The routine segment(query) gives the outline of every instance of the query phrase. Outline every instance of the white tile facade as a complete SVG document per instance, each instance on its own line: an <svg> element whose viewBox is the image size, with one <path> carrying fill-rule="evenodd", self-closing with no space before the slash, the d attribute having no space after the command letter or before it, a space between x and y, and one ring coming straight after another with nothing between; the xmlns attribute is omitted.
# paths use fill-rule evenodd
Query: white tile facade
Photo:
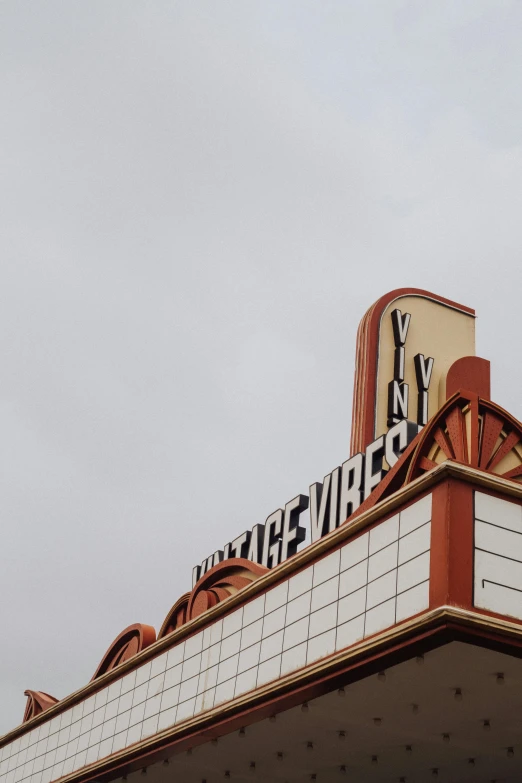
<svg viewBox="0 0 522 783"><path fill-rule="evenodd" d="M475 560L474 605L494 612L522 619L522 508L519 504L498 498L479 492L475 492Z"/></svg>
<svg viewBox="0 0 522 783"><path fill-rule="evenodd" d="M0 783L49 783L155 733L307 665L428 608L431 496L427 496L289 579L114 682L72 708L37 727L0 749Z"/></svg>

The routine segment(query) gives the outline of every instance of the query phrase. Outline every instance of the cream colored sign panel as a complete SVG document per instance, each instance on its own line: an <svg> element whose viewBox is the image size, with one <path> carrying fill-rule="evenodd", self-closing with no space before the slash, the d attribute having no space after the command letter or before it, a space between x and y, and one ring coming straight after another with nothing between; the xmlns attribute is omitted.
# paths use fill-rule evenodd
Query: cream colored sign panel
<svg viewBox="0 0 522 783"><path fill-rule="evenodd" d="M445 377L451 365L462 356L475 356L475 318L471 315L420 295L405 295L391 302L382 314L379 332L375 429L375 438L389 430L389 385L397 374L394 369L398 336L394 333L392 313L398 309L403 317L399 322L406 332L404 343L404 382L407 386L407 419L417 422L417 412L419 389L414 357L419 354L424 357L425 367L429 357L434 359L428 389L428 419L432 417L445 401ZM406 314L411 315L406 330Z"/></svg>

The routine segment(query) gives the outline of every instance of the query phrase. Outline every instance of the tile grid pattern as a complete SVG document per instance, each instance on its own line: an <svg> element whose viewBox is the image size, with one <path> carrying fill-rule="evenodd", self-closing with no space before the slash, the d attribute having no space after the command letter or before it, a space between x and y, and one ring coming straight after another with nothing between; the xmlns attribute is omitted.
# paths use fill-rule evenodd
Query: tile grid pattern
<svg viewBox="0 0 522 783"><path fill-rule="evenodd" d="M501 499L479 492L475 492L475 543L474 558L475 562L474 605L497 613L522 619L522 506L510 501Z"/></svg>
<svg viewBox="0 0 522 783"><path fill-rule="evenodd" d="M427 496L289 579L114 682L87 699L0 749L0 783L49 783L192 716L274 680L390 626L428 607L431 496Z"/></svg>

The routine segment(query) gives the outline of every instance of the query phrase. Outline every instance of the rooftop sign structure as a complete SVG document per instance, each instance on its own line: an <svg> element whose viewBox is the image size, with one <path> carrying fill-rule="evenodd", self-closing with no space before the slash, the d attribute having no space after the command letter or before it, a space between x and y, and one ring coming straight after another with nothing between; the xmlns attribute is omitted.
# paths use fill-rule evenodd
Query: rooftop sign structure
<svg viewBox="0 0 522 783"><path fill-rule="evenodd" d="M42 691L28 690L23 723L0 740L0 783L140 783L146 775L156 783L214 783L220 779L331 783L343 779L373 783L430 780L517 783L522 779L522 752L518 714L522 691L522 423L490 399L489 362L475 356L473 310L424 291L402 289L383 296L364 316L358 336L351 456L305 494L300 494L223 549L223 554L204 563L191 590L176 600L158 633L140 622L126 628L110 645L87 685L61 700ZM311 545L300 548L303 524L310 524Z"/></svg>
<svg viewBox="0 0 522 783"><path fill-rule="evenodd" d="M363 451L369 443L388 431L391 422L397 418L410 418L422 425L433 416L446 400L446 377L451 366L460 358L475 355L475 310L424 290L405 288L393 291L381 297L364 315L358 330L352 421L351 452Z"/></svg>

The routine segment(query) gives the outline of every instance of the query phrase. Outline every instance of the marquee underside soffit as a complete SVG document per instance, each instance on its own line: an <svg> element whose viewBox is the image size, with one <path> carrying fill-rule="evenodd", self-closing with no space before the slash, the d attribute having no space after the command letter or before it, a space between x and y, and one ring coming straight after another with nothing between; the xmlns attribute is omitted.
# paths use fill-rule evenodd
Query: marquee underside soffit
<svg viewBox="0 0 522 783"><path fill-rule="evenodd" d="M207 741L197 747L128 775L127 783L165 783L179 779L186 783L216 783L223 780L301 783L312 780L330 783L345 780L359 783L377 783L402 780L422 783L436 779L451 783L499 780L503 783L514 783L522 778L522 753L519 748L520 732L519 706L522 696L522 661L515 657L462 642L452 642L425 654L422 659L414 658L349 685L342 696L335 690L311 701L304 710L299 706L277 714L275 720L265 719L212 741ZM461 697L455 698L456 689L460 689ZM498 673L503 673L502 685L498 679Z"/></svg>

